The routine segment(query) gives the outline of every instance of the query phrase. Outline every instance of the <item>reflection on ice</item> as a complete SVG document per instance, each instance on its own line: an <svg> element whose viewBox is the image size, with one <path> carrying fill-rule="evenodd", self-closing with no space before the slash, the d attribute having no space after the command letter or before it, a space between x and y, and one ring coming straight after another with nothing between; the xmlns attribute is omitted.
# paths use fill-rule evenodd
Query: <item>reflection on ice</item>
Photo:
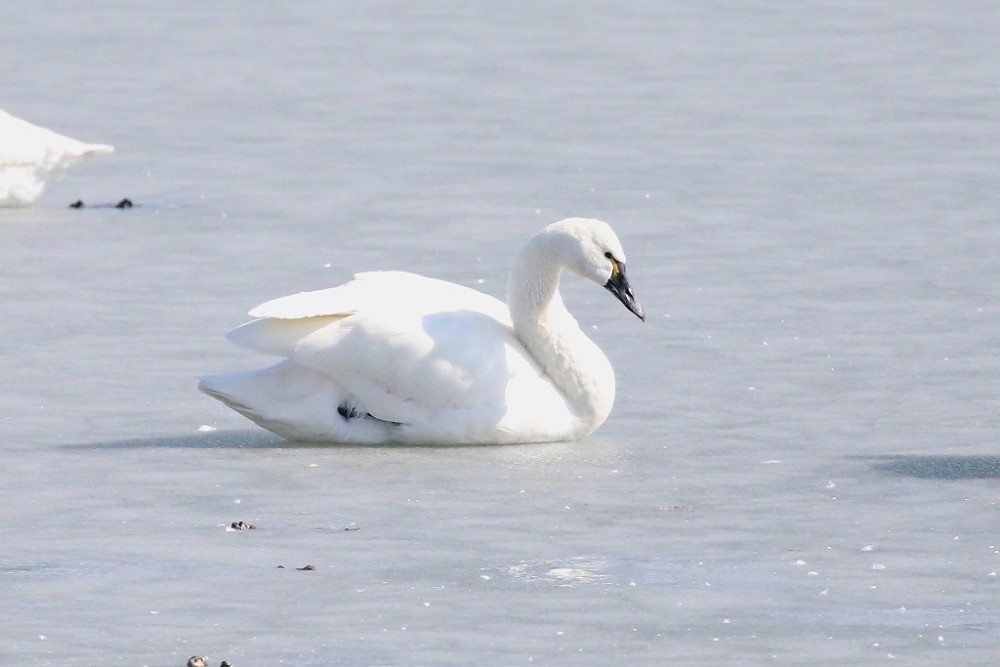
<svg viewBox="0 0 1000 667"><path fill-rule="evenodd" d="M850 626L939 629L970 629L995 631L1000 630L1000 608L934 607L902 607L895 609L834 609L818 611L765 612L765 616L787 621L838 626Z"/></svg>
<svg viewBox="0 0 1000 667"><path fill-rule="evenodd" d="M523 563L511 566L508 571L516 578L532 581L541 581L567 587L583 584L612 584L616 583L609 574L600 572L608 566L605 562L597 560L589 560L583 557L577 557L566 560L549 560Z"/></svg>
<svg viewBox="0 0 1000 667"><path fill-rule="evenodd" d="M720 589L742 590L764 588L774 589L799 586L799 580L782 576L766 563L743 559L673 560L665 558L652 560L626 559L610 559L580 556L571 558L528 561L509 566L507 572L516 579L566 587L597 584L625 586L648 585L672 585L686 588L714 586Z"/></svg>
<svg viewBox="0 0 1000 667"><path fill-rule="evenodd" d="M164 561L94 560L82 560L64 564L52 563L18 563L0 564L0 581L7 579L51 580L72 579L107 579L119 582L159 579L177 579L190 575L190 568L184 564Z"/></svg>
<svg viewBox="0 0 1000 667"><path fill-rule="evenodd" d="M955 480L968 479L1000 479L1000 456L966 455L962 456L954 455L892 455L873 457L877 469L897 475L927 479Z"/></svg>

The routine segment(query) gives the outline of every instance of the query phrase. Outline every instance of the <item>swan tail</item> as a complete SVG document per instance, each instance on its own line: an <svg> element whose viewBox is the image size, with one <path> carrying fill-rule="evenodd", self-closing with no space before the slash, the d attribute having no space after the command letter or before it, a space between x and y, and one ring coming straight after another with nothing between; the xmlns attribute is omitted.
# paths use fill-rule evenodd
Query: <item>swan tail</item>
<svg viewBox="0 0 1000 667"><path fill-rule="evenodd" d="M288 359L270 367L252 371L201 377L198 389L216 399L266 429L289 440L353 443L379 443L391 441L393 429L398 425L372 418L362 406L329 377L301 366Z"/></svg>

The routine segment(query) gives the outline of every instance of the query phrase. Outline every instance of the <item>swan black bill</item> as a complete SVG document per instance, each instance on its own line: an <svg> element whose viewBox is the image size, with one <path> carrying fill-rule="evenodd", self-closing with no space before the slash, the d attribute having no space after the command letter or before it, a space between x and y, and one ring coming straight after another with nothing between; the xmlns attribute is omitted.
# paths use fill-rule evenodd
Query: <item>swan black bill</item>
<svg viewBox="0 0 1000 667"><path fill-rule="evenodd" d="M645 321L645 317L643 309L637 300L625 275L625 269L624 264L617 264L618 269L612 276L604 286L621 301L629 311L633 313L643 321Z"/></svg>

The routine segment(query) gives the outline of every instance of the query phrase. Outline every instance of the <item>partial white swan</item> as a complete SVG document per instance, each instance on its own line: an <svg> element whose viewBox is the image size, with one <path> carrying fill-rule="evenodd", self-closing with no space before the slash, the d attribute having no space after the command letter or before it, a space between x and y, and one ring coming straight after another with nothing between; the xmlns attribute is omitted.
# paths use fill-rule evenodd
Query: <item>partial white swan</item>
<svg viewBox="0 0 1000 667"><path fill-rule="evenodd" d="M41 195L47 185L59 179L69 170L91 156L113 152L113 147L109 145L84 143L34 125L0 110L0 206L21 206L30 204Z"/></svg>
<svg viewBox="0 0 1000 667"><path fill-rule="evenodd" d="M286 359L262 370L202 378L198 388L267 429L288 439L350 443L489 444L574 440L592 432L605 421L614 401L615 381L611 364L599 348L584 334L561 300L558 285L564 268L605 287L642 320L645 316L625 276L625 254L615 232L601 220L575 218L553 223L531 238L516 258L508 283L507 304L470 288L414 274L394 271L361 273L345 285L271 300L249 312L256 319L230 332L227 338L240 345Z"/></svg>

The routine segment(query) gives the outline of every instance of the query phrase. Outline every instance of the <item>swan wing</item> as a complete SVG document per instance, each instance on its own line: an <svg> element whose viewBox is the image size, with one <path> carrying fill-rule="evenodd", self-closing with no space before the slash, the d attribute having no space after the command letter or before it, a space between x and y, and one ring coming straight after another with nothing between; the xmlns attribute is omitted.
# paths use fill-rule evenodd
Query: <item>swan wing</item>
<svg viewBox="0 0 1000 667"><path fill-rule="evenodd" d="M505 304L491 297L460 285L402 272L376 272L357 275L356 280L336 288L302 293L268 302L250 311L257 319L229 333L232 341L253 349L294 359L298 364L327 375L358 400L358 408L382 420L417 425L441 410L474 409L483 406L503 406L512 377L541 375L513 333Z"/></svg>
<svg viewBox="0 0 1000 667"><path fill-rule="evenodd" d="M364 309L378 308L387 310L410 311L414 310L429 311L453 307L481 310L509 323L509 313L506 305L495 298L473 289L449 282L403 271L370 271L356 274L353 280L336 287L299 293L268 301L251 310L249 314L256 318L295 319L310 317L347 314Z"/></svg>
<svg viewBox="0 0 1000 667"><path fill-rule="evenodd" d="M55 168L63 161L69 161L94 155L113 152L113 147L105 144L88 144L35 125L0 110L0 134L4 138L2 150L0 150L0 167L20 167L29 166L34 168L49 169Z"/></svg>
<svg viewBox="0 0 1000 667"><path fill-rule="evenodd" d="M392 329L430 314L454 310L482 312L510 328L510 317L506 305L493 297L461 285L402 271L375 271L357 274L352 281L336 287L299 293L268 301L252 309L249 314L256 319L229 332L226 337L233 343L267 354L291 358L302 339L333 323L355 316L348 326L364 319L382 323L376 329Z"/></svg>

